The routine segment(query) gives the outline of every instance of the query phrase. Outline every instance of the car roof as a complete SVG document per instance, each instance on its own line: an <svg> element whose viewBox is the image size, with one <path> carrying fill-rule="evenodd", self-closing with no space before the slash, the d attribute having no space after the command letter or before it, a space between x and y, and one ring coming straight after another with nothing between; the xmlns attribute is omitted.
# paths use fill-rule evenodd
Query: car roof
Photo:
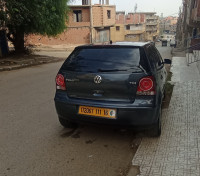
<svg viewBox="0 0 200 176"><path fill-rule="evenodd" d="M118 47L120 46L131 47L129 46L134 47L142 47L146 45L153 43L151 42L117 42L110 44L111 43L96 44L92 44L79 46L76 48L88 48L88 47L90 48L93 47L91 48L96 47L116 47L114 46Z"/></svg>
<svg viewBox="0 0 200 176"><path fill-rule="evenodd" d="M150 43L151 42L115 42L117 43L113 43L113 45L126 46L140 46L138 47L144 46Z"/></svg>

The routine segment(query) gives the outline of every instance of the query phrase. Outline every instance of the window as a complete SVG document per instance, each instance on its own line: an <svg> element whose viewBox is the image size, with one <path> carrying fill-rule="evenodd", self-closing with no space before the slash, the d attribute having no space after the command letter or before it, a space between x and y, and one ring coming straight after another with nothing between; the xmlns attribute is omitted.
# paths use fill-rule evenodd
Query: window
<svg viewBox="0 0 200 176"><path fill-rule="evenodd" d="M82 22L82 11L80 10L74 10L73 12L74 18L74 22Z"/></svg>
<svg viewBox="0 0 200 176"><path fill-rule="evenodd" d="M150 63L152 67L153 68L158 70L162 68L163 66L163 62L162 58L157 50L154 46L149 46L148 51L149 53Z"/></svg>
<svg viewBox="0 0 200 176"><path fill-rule="evenodd" d="M108 19L111 19L111 10L107 10L107 15Z"/></svg>
<svg viewBox="0 0 200 176"><path fill-rule="evenodd" d="M91 48L80 48L75 50L65 62L62 69L66 69L70 71L89 72L99 72L102 70L120 69L125 69L125 70L130 68L138 70L138 66L142 64L145 64L141 66L146 68L146 62L141 61L145 56L142 49L137 48L119 47L108 48L96 47Z"/></svg>
<svg viewBox="0 0 200 176"><path fill-rule="evenodd" d="M126 30L130 30L130 25L127 25L126 28Z"/></svg>
<svg viewBox="0 0 200 176"><path fill-rule="evenodd" d="M120 26L116 26L116 30L119 31L120 31Z"/></svg>

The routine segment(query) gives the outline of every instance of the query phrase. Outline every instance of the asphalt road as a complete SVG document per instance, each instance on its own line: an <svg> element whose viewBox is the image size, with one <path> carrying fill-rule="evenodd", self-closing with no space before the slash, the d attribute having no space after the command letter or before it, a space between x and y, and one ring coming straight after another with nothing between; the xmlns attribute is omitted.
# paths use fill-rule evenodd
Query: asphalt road
<svg viewBox="0 0 200 176"><path fill-rule="evenodd" d="M169 45L168 43L168 46L166 46L162 47L161 42L157 42L159 43L156 43L156 47L159 51L163 59L172 59L172 53L171 55L172 49Z"/></svg>
<svg viewBox="0 0 200 176"><path fill-rule="evenodd" d="M91 176L95 175L100 176L104 175L113 176L119 175L125 172L131 163L132 158L136 147L131 145L134 138L134 133L102 127L83 126L73 130L66 130L59 124L53 101L55 89L54 79L61 63L55 63L53 64L44 65L8 72L0 72L0 139L1 143L0 152L0 175L3 176L55 176Z"/></svg>
<svg viewBox="0 0 200 176"><path fill-rule="evenodd" d="M62 63L57 63L49 64L7 72L0 72L0 149L0 176L63 176L103 176L116 176L125 175L130 167L132 159L141 138L140 134L136 135L133 131L129 131L105 127L89 126L81 126L76 129L65 129L59 124L53 101L55 90L55 84L54 80L57 72ZM169 53L169 48L165 48L164 51Z"/></svg>

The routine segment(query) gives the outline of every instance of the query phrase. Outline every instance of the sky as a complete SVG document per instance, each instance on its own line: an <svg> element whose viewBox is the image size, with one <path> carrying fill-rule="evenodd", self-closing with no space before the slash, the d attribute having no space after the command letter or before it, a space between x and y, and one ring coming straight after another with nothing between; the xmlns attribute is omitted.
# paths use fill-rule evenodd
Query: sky
<svg viewBox="0 0 200 176"><path fill-rule="evenodd" d="M155 12L157 13L160 17L162 12L164 17L169 16L178 16L179 8L182 4L182 0L110 0L110 5L116 5L116 10L119 11L133 12L134 12L134 8L137 3L137 12ZM73 0L76 1L72 4L76 5L80 5L82 1L80 0ZM99 0L92 0L92 3L99 3ZM103 0L105 1L107 0Z"/></svg>

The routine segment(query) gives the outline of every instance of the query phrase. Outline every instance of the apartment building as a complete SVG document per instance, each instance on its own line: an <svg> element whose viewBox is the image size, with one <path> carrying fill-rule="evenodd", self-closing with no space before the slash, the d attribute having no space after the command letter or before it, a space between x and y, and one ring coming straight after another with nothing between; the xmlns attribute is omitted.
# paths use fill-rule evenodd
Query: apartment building
<svg viewBox="0 0 200 176"><path fill-rule="evenodd" d="M153 12L149 12L131 13L125 14L125 12L116 12L116 25L124 25L124 29L125 31L120 33L120 35L124 34L125 35L124 40L129 41L153 41L158 37L159 31L159 25L158 16L154 15L157 14Z"/></svg>
<svg viewBox="0 0 200 176"><path fill-rule="evenodd" d="M103 1L105 0L100 0L98 4L90 5L90 0L82 0L82 5L69 5L70 11L68 15L69 18L67 22L67 29L61 34L56 37L47 37L36 35L29 35L27 38L28 43L31 44L38 44L36 43L52 45L69 44L82 44L97 43L101 43L110 41L110 29L115 25L116 13L116 7L113 5L109 5L109 0Z"/></svg>
<svg viewBox="0 0 200 176"><path fill-rule="evenodd" d="M159 34L159 17L155 15L157 14L153 12L148 12L150 13L145 13L146 21L146 40L155 41Z"/></svg>
<svg viewBox="0 0 200 176"><path fill-rule="evenodd" d="M177 32L177 39L179 42L179 44L185 47L188 47L198 43L200 43L200 0L183 0L182 10L181 10L178 21Z"/></svg>
<svg viewBox="0 0 200 176"><path fill-rule="evenodd" d="M160 18L160 33L161 35L165 33L171 34L175 34L176 32L178 18L177 17L169 16L168 17L162 18Z"/></svg>
<svg viewBox="0 0 200 176"><path fill-rule="evenodd" d="M126 28L126 33L125 40L130 41L143 41L147 40L145 38L145 15L142 13L128 13L126 16L125 24Z"/></svg>

